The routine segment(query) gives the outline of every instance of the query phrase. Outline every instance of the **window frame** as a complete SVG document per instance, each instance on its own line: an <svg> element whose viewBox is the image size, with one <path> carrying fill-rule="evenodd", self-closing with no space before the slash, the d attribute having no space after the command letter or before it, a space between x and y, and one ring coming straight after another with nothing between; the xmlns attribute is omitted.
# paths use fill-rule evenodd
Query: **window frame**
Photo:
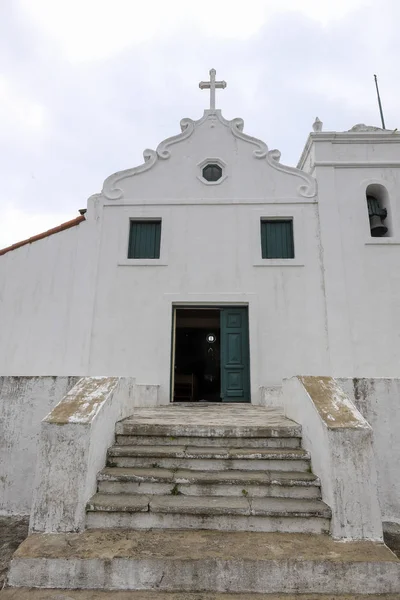
<svg viewBox="0 0 400 600"><path fill-rule="evenodd" d="M253 267L304 267L304 208L294 205L290 207L279 205L271 206L266 206L262 209L255 209L251 216L251 232ZM269 221L272 220L292 220L293 233L294 251L295 258L279 258L275 259L271 258L262 259L261 234L261 221Z"/></svg>
<svg viewBox="0 0 400 600"><path fill-rule="evenodd" d="M295 250L294 233L293 218L289 218L260 218L260 234L261 256L262 260L269 260L273 259L282 260L292 260L296 258ZM289 223L290 225L291 243L293 256L263 256L264 247L267 253L268 247L264 240L264 229L263 224L273 224L271 223L280 224L285 223Z"/></svg>
<svg viewBox="0 0 400 600"><path fill-rule="evenodd" d="M199 171L197 178L200 182L208 186L212 186L219 185L225 181L227 177L227 165L221 158L215 157L206 158L197 164ZM218 180L214 181L209 181L203 177L203 169L210 164L216 165L221 168L222 172L222 176Z"/></svg>
<svg viewBox="0 0 400 600"><path fill-rule="evenodd" d="M168 209L156 207L135 207L131 206L124 209L118 218L119 245L117 266L122 266L145 267L150 266L155 267L168 265L168 259L170 236L170 215ZM146 258L147 259L128 258L131 221L161 221L160 258L156 259Z"/></svg>
<svg viewBox="0 0 400 600"><path fill-rule="evenodd" d="M160 259L161 251L162 225L162 219L152 218L151 219L139 218L140 219L131 218L129 222L129 229L128 244L127 259L130 260L151 260L151 261ZM129 256L131 248L131 238L133 229L132 226L133 223L139 223L148 225L153 224L159 225L159 229L158 252L155 253L159 256Z"/></svg>

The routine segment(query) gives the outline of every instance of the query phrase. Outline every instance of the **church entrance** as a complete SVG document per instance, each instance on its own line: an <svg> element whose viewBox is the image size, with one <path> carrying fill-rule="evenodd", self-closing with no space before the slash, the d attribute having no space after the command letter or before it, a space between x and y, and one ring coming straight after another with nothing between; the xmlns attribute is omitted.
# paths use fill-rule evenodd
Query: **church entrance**
<svg viewBox="0 0 400 600"><path fill-rule="evenodd" d="M171 388L173 402L250 402L249 342L248 331L248 312L246 307L175 307L173 317L172 379Z"/></svg>

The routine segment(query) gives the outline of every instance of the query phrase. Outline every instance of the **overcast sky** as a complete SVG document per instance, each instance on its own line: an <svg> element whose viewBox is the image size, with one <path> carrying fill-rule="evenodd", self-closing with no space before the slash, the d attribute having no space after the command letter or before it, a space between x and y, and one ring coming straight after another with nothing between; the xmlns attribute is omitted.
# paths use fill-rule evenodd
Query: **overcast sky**
<svg viewBox="0 0 400 600"><path fill-rule="evenodd" d="M347 130L359 122L380 126L373 76L378 73L387 128L399 127L400 0L205 0L196 3L185 0L0 0L0 248L45 230L78 215L78 209L86 206L88 196L101 190L104 179L113 172L141 164L144 148L155 148L162 139L180 132L179 122L182 117L200 118L208 103L209 92L198 90L199 80L208 78L209 68L217 68L217 78L227 80L228 88L217 93L217 104L226 118L243 117L246 132L264 140L270 148L281 149L283 163L296 165L316 115L324 122L324 130Z"/></svg>

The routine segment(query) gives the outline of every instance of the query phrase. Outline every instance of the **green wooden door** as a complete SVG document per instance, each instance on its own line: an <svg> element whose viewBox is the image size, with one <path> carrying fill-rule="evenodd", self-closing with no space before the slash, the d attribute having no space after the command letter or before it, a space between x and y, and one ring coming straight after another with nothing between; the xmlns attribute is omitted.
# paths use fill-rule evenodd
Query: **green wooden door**
<svg viewBox="0 0 400 600"><path fill-rule="evenodd" d="M250 402L250 382L249 359L248 311L247 307L242 307L238 308L221 308L221 397L224 402Z"/></svg>

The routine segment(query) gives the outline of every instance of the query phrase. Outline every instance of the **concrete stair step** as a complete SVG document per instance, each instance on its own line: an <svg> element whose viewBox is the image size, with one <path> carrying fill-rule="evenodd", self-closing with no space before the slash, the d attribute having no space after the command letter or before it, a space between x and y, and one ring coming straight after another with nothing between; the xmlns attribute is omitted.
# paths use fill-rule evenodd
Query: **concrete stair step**
<svg viewBox="0 0 400 600"><path fill-rule="evenodd" d="M310 464L308 460L296 460L268 459L264 460L230 459L198 459L176 458L141 457L135 456L110 456L107 461L107 467L136 468L136 467L147 468L186 469L205 471L203 470L216 471L232 470L255 471L294 471L309 472Z"/></svg>
<svg viewBox="0 0 400 600"><path fill-rule="evenodd" d="M289 531L319 533L329 530L329 521L331 514L329 507L320 500L314 499L223 497L201 497L178 495L153 496L122 494L110 494L96 493L87 504L87 526L91 528L109 527L113 528L124 527L137 528L200 529L266 531Z"/></svg>
<svg viewBox="0 0 400 600"><path fill-rule="evenodd" d="M268 424L256 426L252 423L247 425L234 424L234 419L229 423L223 424L219 423L215 425L211 422L213 418L211 410L209 417L211 421L203 424L200 422L182 422L174 423L167 419L172 411L169 408L165 420L163 415L159 413L156 417L158 422L154 422L153 418L150 416L148 422L144 422L144 420L134 416L119 422L116 425L116 434L121 435L161 436L172 437L227 438L284 438L301 437L301 426L283 417L282 418L289 424L285 426L273 425Z"/></svg>
<svg viewBox="0 0 400 600"><path fill-rule="evenodd" d="M92 596L81 596L82 600L96 600L96 590L129 590L183 593L185 600L234 600L225 595L220 598L219 593L246 594L235 598L247 598L251 593L292 594L296 599L303 600L301 594L320 594L314 600L334 600L334 595L354 596L365 595L367 600L373 600L373 595L384 594L400 595L400 562L385 545L372 542L338 542L326 535L201 531L136 531L133 536L131 531L89 530L79 534L35 534L28 537L14 555L9 574L9 585L15 587L32 587L62 589L67 599L71 589L79 588L91 591ZM146 600L146 596L121 596L121 600ZM200 591L202 596L190 598L187 594ZM50 596L42 595L43 600L54 600ZM11 600L26 598L14 595ZM264 600L276 600L272 595ZM181 596L171 597L180 600Z"/></svg>
<svg viewBox="0 0 400 600"><path fill-rule="evenodd" d="M188 446L145 446L141 447L135 446L115 445L109 448L107 466L124 467L181 468L200 470L224 470L228 469L247 470L261 470L307 471L310 467L310 454L302 449L246 448L220 448Z"/></svg>
<svg viewBox="0 0 400 600"><path fill-rule="evenodd" d="M223 448L203 447L191 445L181 446L166 446L162 445L156 446L141 446L114 445L109 450L109 456L133 456L187 458L243 459L251 460L260 459L288 460L287 459L297 460L301 459L306 460L310 458L309 453L303 449L297 448L290 449L284 448Z"/></svg>
<svg viewBox="0 0 400 600"><path fill-rule="evenodd" d="M235 515L291 517L311 517L316 516L330 519L331 515L331 510L325 503L317 499L266 498L206 497L200 497L179 495L151 496L124 494L107 494L97 493L89 501L87 505L87 511L126 512L143 512L215 515Z"/></svg>
<svg viewBox="0 0 400 600"><path fill-rule="evenodd" d="M324 534L329 533L330 519L316 516L299 517L295 516L278 517L274 516L254 516L227 514L223 515L211 514L210 515L166 512L117 512L94 511L86 513L86 529L105 529L109 530L128 529L134 532L141 530L179 530L183 531L192 530L239 532L267 532Z"/></svg>
<svg viewBox="0 0 400 600"><path fill-rule="evenodd" d="M263 437L259 438L217 437L199 437L195 436L185 437L182 436L178 437L171 435L158 436L134 435L126 435L116 434L116 445L144 446L151 445L172 445L185 446L189 444L193 446L211 447L260 448L299 448L301 444L301 437Z"/></svg>
<svg viewBox="0 0 400 600"><path fill-rule="evenodd" d="M314 474L306 472L254 471L194 471L183 469L177 471L165 469L151 468L105 468L98 476L98 491L102 493L163 495L172 494L180 494L194 496L282 497L301 498L320 498L321 493L319 480Z"/></svg>
<svg viewBox="0 0 400 600"><path fill-rule="evenodd" d="M96 590L74 590L52 589L48 590L29 588L8 588L2 592L1 600L399 600L398 594L345 595L307 594L268 594L248 593L239 595L220 592L210 593L163 592L141 591L118 591Z"/></svg>

